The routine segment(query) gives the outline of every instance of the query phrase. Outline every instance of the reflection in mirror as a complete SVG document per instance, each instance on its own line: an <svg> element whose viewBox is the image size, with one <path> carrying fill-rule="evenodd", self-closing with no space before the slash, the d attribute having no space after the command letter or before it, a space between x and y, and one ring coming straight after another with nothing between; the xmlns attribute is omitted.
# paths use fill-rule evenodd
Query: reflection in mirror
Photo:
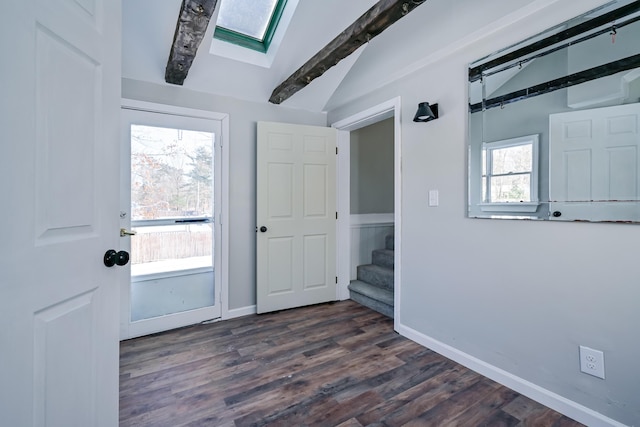
<svg viewBox="0 0 640 427"><path fill-rule="evenodd" d="M640 1L618 0L608 4L471 64L469 71L469 216L482 218L539 219L574 221L640 222L640 42Z"/></svg>
<svg viewBox="0 0 640 427"><path fill-rule="evenodd" d="M499 141L482 143L482 201L479 205L481 210L485 209L489 212L496 212L500 211L535 212L539 206L538 191L538 161L539 139L538 135L531 135L522 137Z"/></svg>

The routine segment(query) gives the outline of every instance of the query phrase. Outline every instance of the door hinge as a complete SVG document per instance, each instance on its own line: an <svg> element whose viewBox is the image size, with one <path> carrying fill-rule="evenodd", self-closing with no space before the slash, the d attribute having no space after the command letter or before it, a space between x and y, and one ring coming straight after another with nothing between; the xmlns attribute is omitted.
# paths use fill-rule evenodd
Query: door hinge
<svg viewBox="0 0 640 427"><path fill-rule="evenodd" d="M338 213L336 210L336 221L338 218Z"/></svg>
<svg viewBox="0 0 640 427"><path fill-rule="evenodd" d="M338 147L336 147L336 155L338 155Z"/></svg>
<svg viewBox="0 0 640 427"><path fill-rule="evenodd" d="M338 283L338 279L336 275L335 280L336 285Z"/></svg>

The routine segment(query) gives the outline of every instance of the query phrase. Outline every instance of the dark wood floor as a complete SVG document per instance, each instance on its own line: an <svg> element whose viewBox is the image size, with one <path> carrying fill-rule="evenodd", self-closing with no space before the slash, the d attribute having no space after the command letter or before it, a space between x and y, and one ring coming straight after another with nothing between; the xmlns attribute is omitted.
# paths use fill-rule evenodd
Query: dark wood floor
<svg viewBox="0 0 640 427"><path fill-rule="evenodd" d="M212 324L195 326L127 341L121 343L120 426L342 426L576 426L582 425L394 333L392 320L350 301L345 301L263 315L256 315Z"/></svg>

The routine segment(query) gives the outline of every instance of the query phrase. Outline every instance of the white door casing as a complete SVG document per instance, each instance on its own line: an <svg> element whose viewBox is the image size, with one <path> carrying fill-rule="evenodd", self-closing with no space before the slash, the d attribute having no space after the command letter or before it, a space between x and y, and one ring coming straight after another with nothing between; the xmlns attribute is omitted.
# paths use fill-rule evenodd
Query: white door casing
<svg viewBox="0 0 640 427"><path fill-rule="evenodd" d="M350 194L350 161L349 157L350 147L350 132L394 116L394 238L395 242L394 259L394 328L398 330L400 323L401 285L402 214L402 199L401 112L401 98L397 97L369 108L332 124L338 132L338 150L339 148L337 179L337 204L339 215L337 227L338 292L340 299L349 299L348 287L351 275L350 266L351 251Z"/></svg>
<svg viewBox="0 0 640 427"><path fill-rule="evenodd" d="M118 421L118 267L106 268L102 261L107 249L119 250L118 219L118 182L119 152L118 133L120 86L120 2L99 0L64 1L60 0L36 0L31 2L2 2L0 46L4 52L12 52L10 61L3 63L0 93L2 141L0 164L3 234L0 246L0 320L4 326L0 333L0 411L3 426L115 426Z"/></svg>
<svg viewBox="0 0 640 427"><path fill-rule="evenodd" d="M336 300L336 261L335 257L336 203L335 193L336 159L336 130L329 128L263 122L259 122L257 136L257 312L261 313Z"/></svg>
<svg viewBox="0 0 640 427"><path fill-rule="evenodd" d="M640 181L640 103L555 114L550 115L550 220L620 221L640 221L640 205L639 201ZM560 216L554 216L553 212L559 212Z"/></svg>

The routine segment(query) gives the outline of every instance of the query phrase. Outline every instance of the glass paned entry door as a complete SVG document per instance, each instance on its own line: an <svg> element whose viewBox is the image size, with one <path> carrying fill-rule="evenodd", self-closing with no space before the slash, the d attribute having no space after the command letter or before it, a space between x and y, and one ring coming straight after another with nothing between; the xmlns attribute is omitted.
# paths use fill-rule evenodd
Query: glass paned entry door
<svg viewBox="0 0 640 427"><path fill-rule="evenodd" d="M188 325L220 316L219 290L215 286L216 209L219 154L220 121L138 110L123 109L123 169L121 225L135 235L126 236L131 256L130 283L125 302L126 316L127 332L123 337L132 337Z"/></svg>

